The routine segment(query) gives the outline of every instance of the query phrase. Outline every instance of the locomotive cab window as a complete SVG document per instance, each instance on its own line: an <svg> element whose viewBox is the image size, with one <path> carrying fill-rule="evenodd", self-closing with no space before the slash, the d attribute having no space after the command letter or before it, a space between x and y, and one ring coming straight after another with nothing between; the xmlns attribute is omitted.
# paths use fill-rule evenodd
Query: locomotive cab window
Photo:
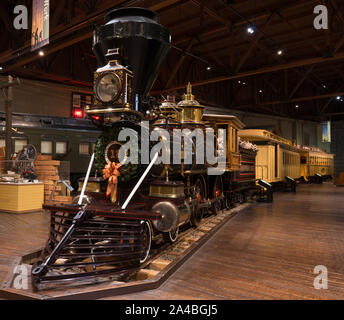
<svg viewBox="0 0 344 320"><path fill-rule="evenodd" d="M44 154L52 154L53 152L53 142L51 141L41 141L41 153Z"/></svg>
<svg viewBox="0 0 344 320"><path fill-rule="evenodd" d="M5 139L0 139L0 148L5 147Z"/></svg>

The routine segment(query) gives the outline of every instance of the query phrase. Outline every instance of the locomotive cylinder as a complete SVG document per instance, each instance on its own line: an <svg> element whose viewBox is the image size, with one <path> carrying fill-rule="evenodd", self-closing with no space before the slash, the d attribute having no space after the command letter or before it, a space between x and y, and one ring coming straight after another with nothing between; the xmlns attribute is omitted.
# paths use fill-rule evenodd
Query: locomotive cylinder
<svg viewBox="0 0 344 320"><path fill-rule="evenodd" d="M180 182L170 181L155 181L150 184L150 197L155 198L159 201L152 206L152 211L161 213L163 219L153 222L153 223L157 230L163 232L167 232L187 222L190 218L191 213L189 205L185 201L184 187L184 183Z"/></svg>
<svg viewBox="0 0 344 320"><path fill-rule="evenodd" d="M186 223L190 220L191 214L191 210L189 204L185 201L179 205L175 205L174 203L166 201L162 201L155 204L152 209L152 212L159 212L162 217L160 220L153 221L153 224L156 229L161 232L168 232Z"/></svg>

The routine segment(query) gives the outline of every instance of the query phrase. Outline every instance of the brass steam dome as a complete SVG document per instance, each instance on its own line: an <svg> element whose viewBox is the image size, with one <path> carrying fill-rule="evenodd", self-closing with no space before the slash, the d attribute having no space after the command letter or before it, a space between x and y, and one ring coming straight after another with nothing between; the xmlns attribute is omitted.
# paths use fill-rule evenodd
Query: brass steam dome
<svg viewBox="0 0 344 320"><path fill-rule="evenodd" d="M170 124L180 124L181 118L182 108L177 105L175 101L175 96L170 96L169 94L166 99L162 101L161 105L159 107L162 117L154 124L165 124L169 123Z"/></svg>
<svg viewBox="0 0 344 320"><path fill-rule="evenodd" d="M204 110L205 107L201 105L200 104L196 99L195 101L195 97L192 93L192 87L190 82L189 81L187 88L187 93L183 95L183 99L182 101L178 103L178 106L182 108L182 123L199 124L203 123L202 122L202 118Z"/></svg>

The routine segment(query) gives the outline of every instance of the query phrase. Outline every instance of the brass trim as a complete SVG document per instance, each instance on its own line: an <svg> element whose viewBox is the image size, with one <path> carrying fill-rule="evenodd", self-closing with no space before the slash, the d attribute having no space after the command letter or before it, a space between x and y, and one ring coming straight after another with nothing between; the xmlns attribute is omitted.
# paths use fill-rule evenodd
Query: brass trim
<svg viewBox="0 0 344 320"><path fill-rule="evenodd" d="M99 182L91 182L89 181L86 187L86 192L91 192L100 193L102 188L101 187L101 183ZM79 181L78 184L80 189L82 188L84 183L83 181Z"/></svg>
<svg viewBox="0 0 344 320"><path fill-rule="evenodd" d="M121 70L115 72L111 70L112 71L107 71L99 73L98 74L97 78L95 79L94 88L94 93L96 97L100 102L105 103L110 103L115 101L118 100L118 99L122 92L123 83L120 77L121 76L123 75L123 71ZM103 78L108 75L111 75L118 79L118 91L110 101L104 101L99 97L98 92L98 85L102 78L103 79Z"/></svg>
<svg viewBox="0 0 344 320"><path fill-rule="evenodd" d="M157 185L151 184L150 187L150 196L152 197L167 198L172 198L176 199L177 198L181 198L185 196L184 191L184 184L182 185L175 185L177 186L171 185Z"/></svg>

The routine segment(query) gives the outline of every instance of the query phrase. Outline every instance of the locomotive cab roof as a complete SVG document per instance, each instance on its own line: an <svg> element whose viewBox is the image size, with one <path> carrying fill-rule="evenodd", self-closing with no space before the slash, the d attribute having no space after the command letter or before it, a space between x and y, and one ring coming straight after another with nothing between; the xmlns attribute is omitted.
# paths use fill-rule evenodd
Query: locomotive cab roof
<svg viewBox="0 0 344 320"><path fill-rule="evenodd" d="M203 114L203 116L202 120L209 123L213 123L215 122L218 124L226 124L230 122L234 125L233 126L237 128L237 129L241 129L245 127L245 124L239 120L236 116L232 115L228 115L210 114Z"/></svg>

